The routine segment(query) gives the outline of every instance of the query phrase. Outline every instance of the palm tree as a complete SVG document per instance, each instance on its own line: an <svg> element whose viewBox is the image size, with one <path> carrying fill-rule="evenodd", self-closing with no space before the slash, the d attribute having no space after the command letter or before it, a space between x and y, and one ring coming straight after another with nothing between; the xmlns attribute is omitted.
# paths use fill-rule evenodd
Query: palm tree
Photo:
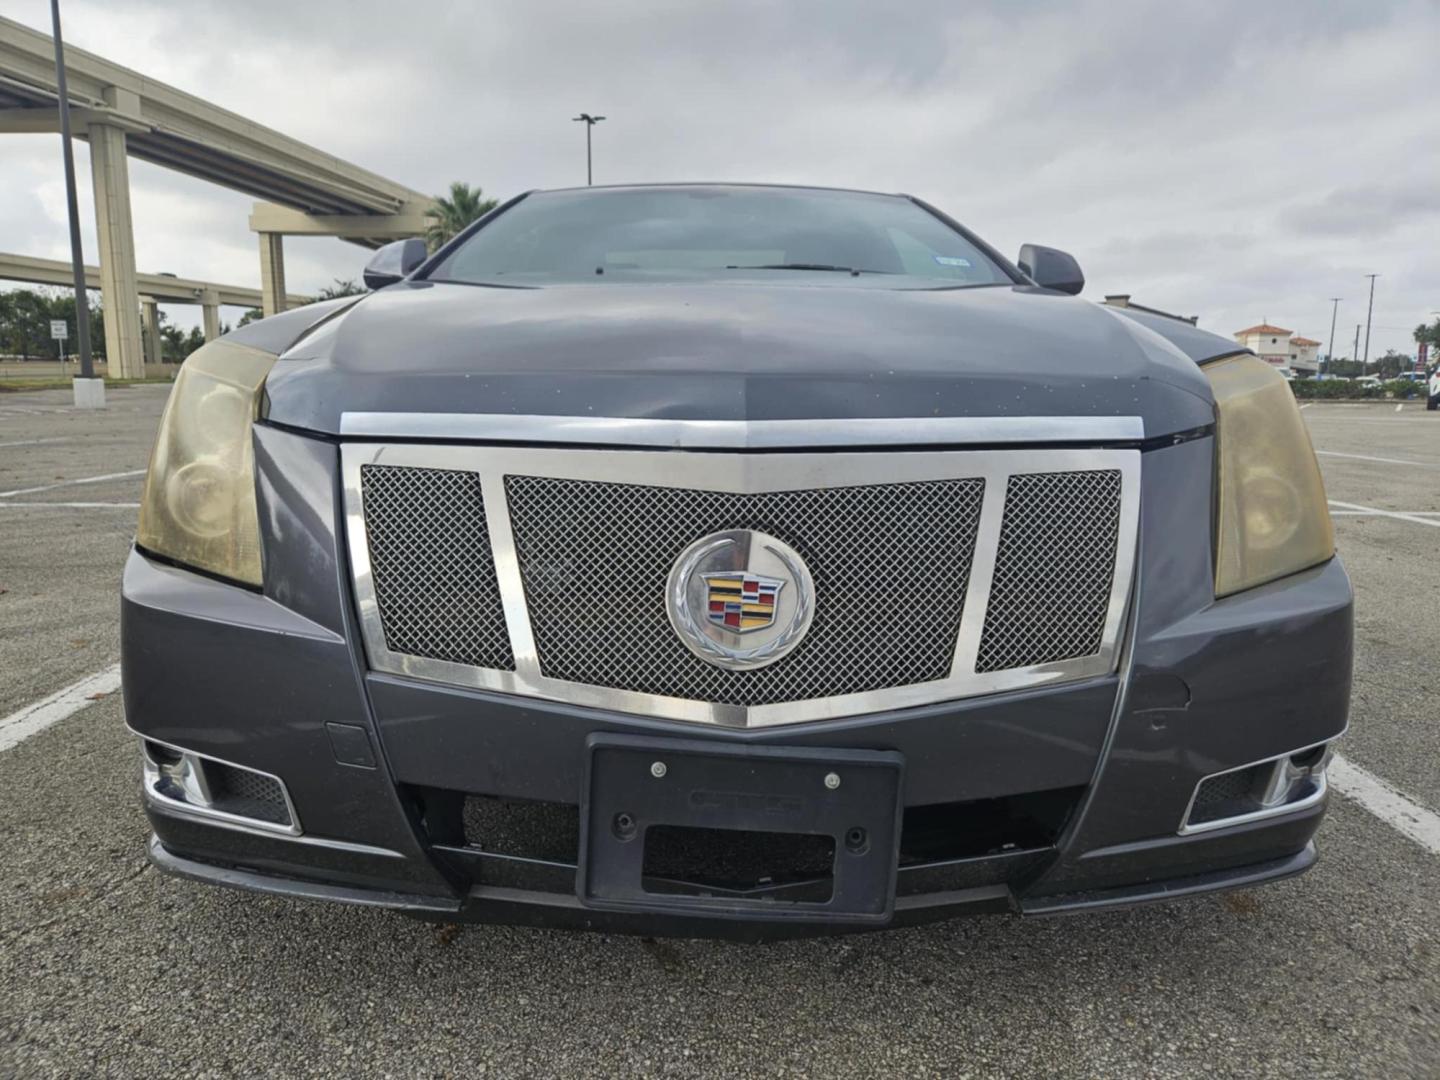
<svg viewBox="0 0 1440 1080"><path fill-rule="evenodd" d="M470 224L487 213L497 205L497 200L484 197L483 189L479 186L472 188L467 183L458 181L451 184L449 196L436 196L434 205L425 215L431 220L426 232L426 239L429 249L433 252Z"/></svg>

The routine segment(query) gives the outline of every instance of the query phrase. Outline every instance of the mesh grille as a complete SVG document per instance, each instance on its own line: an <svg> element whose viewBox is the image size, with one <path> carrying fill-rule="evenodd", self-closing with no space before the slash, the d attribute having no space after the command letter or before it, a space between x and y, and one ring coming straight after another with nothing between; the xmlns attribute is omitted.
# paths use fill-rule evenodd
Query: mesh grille
<svg viewBox="0 0 1440 1080"><path fill-rule="evenodd" d="M203 764L214 807L225 812L279 824L291 824L289 811L279 782L264 774L211 761Z"/></svg>
<svg viewBox="0 0 1440 1080"><path fill-rule="evenodd" d="M966 479L772 493L737 494L520 476L506 477L509 508L542 671L552 678L687 699L751 706L872 690L946 678L950 672L982 500L984 480ZM766 531L796 548L812 572L816 593L814 621L804 641L782 660L760 670L736 672L716 668L692 654L672 630L665 610L664 587L670 568L686 546L711 532L742 528Z"/></svg>
<svg viewBox="0 0 1440 1080"><path fill-rule="evenodd" d="M1121 473L1114 470L1012 475L1008 482L1005 509L976 672L990 672L1092 655L1100 649L1114 573L1121 497Z"/></svg>
<svg viewBox="0 0 1440 1080"><path fill-rule="evenodd" d="M1268 762L1208 778L1202 783L1196 792L1193 806L1188 821L1193 825L1253 811L1260 807L1259 800L1275 766Z"/></svg>
<svg viewBox="0 0 1440 1080"><path fill-rule="evenodd" d="M361 468L366 530L375 589L387 648L394 652L492 669L513 670L514 662L499 593L479 478L474 472L394 466L365 465Z"/></svg>

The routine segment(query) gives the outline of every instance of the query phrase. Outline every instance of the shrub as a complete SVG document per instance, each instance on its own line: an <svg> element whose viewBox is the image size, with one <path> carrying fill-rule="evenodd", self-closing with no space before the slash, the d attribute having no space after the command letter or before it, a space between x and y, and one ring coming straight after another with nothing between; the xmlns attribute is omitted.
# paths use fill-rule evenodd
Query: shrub
<svg viewBox="0 0 1440 1080"><path fill-rule="evenodd" d="M1415 381L1407 379L1394 379L1381 384L1388 397L1399 399L1411 399L1419 396L1421 384Z"/></svg>
<svg viewBox="0 0 1440 1080"><path fill-rule="evenodd" d="M1348 399L1379 398L1384 396L1384 387L1360 384L1348 379L1297 379L1289 383L1297 399Z"/></svg>

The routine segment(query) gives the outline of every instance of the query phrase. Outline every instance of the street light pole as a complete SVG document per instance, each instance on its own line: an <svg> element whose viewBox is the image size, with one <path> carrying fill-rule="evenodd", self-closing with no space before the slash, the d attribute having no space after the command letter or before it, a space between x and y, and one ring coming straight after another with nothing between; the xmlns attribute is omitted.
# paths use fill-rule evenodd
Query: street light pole
<svg viewBox="0 0 1440 1080"><path fill-rule="evenodd" d="M94 378L91 352L88 297L79 226L75 174L66 75L58 0L51 0L52 23L59 101L58 105L61 129L73 280L75 296L77 353L80 367L80 379Z"/></svg>
<svg viewBox="0 0 1440 1080"><path fill-rule="evenodd" d="M1369 301L1367 309L1367 317L1365 325L1365 337L1364 358L1362 364L1362 374L1368 364L1368 351L1370 338L1371 318L1373 310L1373 301L1375 278L1380 275L1372 273L1366 276L1370 278Z"/></svg>
<svg viewBox="0 0 1440 1080"><path fill-rule="evenodd" d="M1360 339L1361 324L1356 324L1354 351L1352 355L1359 355ZM1364 364L1362 363L1361 375L1366 374Z"/></svg>
<svg viewBox="0 0 1440 1080"><path fill-rule="evenodd" d="M595 124L606 119L604 115L593 115L586 113L582 113L573 119L574 122L584 122L586 126L587 187L593 183L591 133Z"/></svg>
<svg viewBox="0 0 1440 1080"><path fill-rule="evenodd" d="M1333 366L1333 344L1335 332L1336 318L1338 311L1338 303L1342 298L1331 298L1332 306L1332 324L1327 345L1326 360L1326 366Z"/></svg>

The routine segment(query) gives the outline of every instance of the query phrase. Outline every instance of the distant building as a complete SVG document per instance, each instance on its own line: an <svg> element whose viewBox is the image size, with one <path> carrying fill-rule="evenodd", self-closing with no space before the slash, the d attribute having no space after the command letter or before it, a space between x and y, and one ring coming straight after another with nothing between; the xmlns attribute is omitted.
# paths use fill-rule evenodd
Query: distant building
<svg viewBox="0 0 1440 1080"><path fill-rule="evenodd" d="M1319 371L1318 350L1321 343L1304 337L1294 336L1289 340L1290 354L1289 365L1292 370L1313 374Z"/></svg>
<svg viewBox="0 0 1440 1080"><path fill-rule="evenodd" d="M1268 363L1280 368L1289 368L1292 355L1290 340L1294 332L1290 330L1266 323L1261 324L1235 332L1234 337L1243 346L1251 350Z"/></svg>
<svg viewBox="0 0 1440 1080"><path fill-rule="evenodd" d="M1132 302L1130 294L1107 294L1103 303L1109 306L1123 308L1129 308L1134 310L1157 315L1196 325L1198 321L1198 316L1183 316Z"/></svg>

